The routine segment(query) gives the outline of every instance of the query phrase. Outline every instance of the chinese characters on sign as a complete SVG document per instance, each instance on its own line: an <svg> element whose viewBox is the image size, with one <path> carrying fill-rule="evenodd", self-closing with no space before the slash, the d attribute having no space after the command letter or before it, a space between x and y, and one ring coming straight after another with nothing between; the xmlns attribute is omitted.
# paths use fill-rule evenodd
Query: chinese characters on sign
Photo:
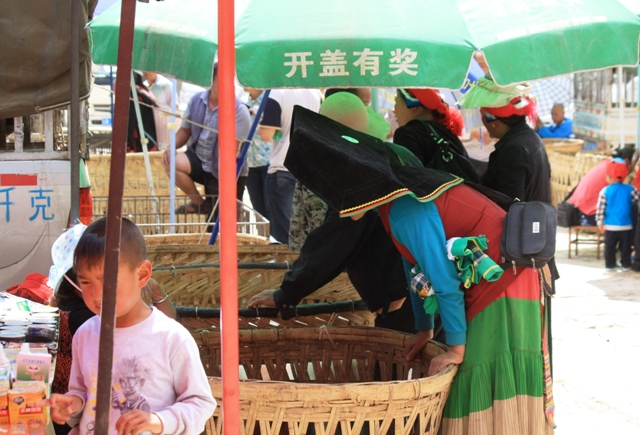
<svg viewBox="0 0 640 435"><path fill-rule="evenodd" d="M351 55L338 49L334 51L327 50L319 55L319 64L322 68L319 76L326 77L349 76L352 72L357 73L361 76L378 76L380 72L380 62L387 62L390 75L407 74L413 76L417 75L418 66L415 62L418 53L408 48L398 48L390 52L387 58L383 51L372 51L369 47L360 51L355 51ZM308 68L316 62L312 52L288 52L283 55L290 60L284 62L284 66L291 67L286 77L290 78L297 74L304 78L308 77ZM357 68L349 70L350 65Z"/></svg>
<svg viewBox="0 0 640 435"><path fill-rule="evenodd" d="M56 215L50 212L51 202L51 194L54 190L40 189L28 190L30 196L30 206L32 210L32 214L29 218L30 222L39 219L45 221L53 220ZM0 215L2 215L2 207L4 207L4 216L5 222L11 222L11 208L17 206L15 202L11 199L12 193L16 195L15 187L6 187L4 188L0 188Z"/></svg>

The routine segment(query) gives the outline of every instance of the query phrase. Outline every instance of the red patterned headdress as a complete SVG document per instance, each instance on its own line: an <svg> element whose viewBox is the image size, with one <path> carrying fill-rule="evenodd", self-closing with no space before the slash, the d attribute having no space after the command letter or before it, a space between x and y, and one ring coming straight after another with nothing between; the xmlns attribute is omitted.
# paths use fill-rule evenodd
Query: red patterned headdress
<svg viewBox="0 0 640 435"><path fill-rule="evenodd" d="M457 136L461 136L464 128L464 121L460 112L456 109L449 106L444 100L438 91L431 89L421 89L414 88L410 89L400 89L402 95L407 103L407 107L414 107L419 104L443 116L434 118Z"/></svg>

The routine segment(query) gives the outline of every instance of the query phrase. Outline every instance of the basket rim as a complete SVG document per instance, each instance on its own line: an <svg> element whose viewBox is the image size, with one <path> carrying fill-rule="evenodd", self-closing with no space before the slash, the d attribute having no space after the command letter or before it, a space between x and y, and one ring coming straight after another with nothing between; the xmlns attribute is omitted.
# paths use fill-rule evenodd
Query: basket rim
<svg viewBox="0 0 640 435"><path fill-rule="evenodd" d="M321 396L323 400L338 400L348 398L352 399L365 397L369 400L416 399L444 391L449 387L458 369L458 365L448 365L434 376L406 380L353 382L332 384L288 381L248 379L240 381L240 400L273 400L273 388L278 390L278 395L290 401L309 401L311 396ZM328 333L349 330L354 332L379 333L383 335L397 335L403 339L397 344L403 347L414 335L384 328L376 328L369 326L336 326L338 327L266 329L239 329L239 338L258 338L262 341L295 340L297 335L306 335L317 338L319 329L326 329ZM222 377L210 376L208 378L215 397L222 397ZM449 348L445 345L434 341L429 341L421 354L426 357L427 349L443 352ZM199 331L192 334L205 334L220 335L220 329ZM240 345L251 343L253 341L241 341Z"/></svg>

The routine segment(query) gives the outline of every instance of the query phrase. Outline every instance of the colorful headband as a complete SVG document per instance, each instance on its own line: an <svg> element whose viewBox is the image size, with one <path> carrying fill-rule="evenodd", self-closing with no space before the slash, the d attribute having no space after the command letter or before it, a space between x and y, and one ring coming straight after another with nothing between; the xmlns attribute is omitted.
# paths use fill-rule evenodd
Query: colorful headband
<svg viewBox="0 0 640 435"><path fill-rule="evenodd" d="M508 104L500 107L482 107L481 110L498 118L507 118L511 116L520 116L529 118L533 122L535 121L537 114L537 110L534 102L528 97L515 97Z"/></svg>

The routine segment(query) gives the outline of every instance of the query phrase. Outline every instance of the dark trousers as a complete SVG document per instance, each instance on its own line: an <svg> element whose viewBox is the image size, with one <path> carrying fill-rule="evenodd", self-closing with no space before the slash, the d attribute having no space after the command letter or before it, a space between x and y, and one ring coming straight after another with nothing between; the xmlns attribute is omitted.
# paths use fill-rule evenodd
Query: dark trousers
<svg viewBox="0 0 640 435"><path fill-rule="evenodd" d="M258 167L250 168L246 183L253 209L269 220L267 197L267 175L268 165Z"/></svg>
<svg viewBox="0 0 640 435"><path fill-rule="evenodd" d="M631 268L631 254L632 238L633 230L616 231L612 231L606 230L604 239L605 247L605 266L608 268L616 268L616 253L619 248L621 256L620 261L621 266L625 268Z"/></svg>
<svg viewBox="0 0 640 435"><path fill-rule="evenodd" d="M283 244L288 244L291 211L296 180L294 176L287 171L278 171L267 174L267 195L269 207L270 221L270 233L277 241Z"/></svg>

